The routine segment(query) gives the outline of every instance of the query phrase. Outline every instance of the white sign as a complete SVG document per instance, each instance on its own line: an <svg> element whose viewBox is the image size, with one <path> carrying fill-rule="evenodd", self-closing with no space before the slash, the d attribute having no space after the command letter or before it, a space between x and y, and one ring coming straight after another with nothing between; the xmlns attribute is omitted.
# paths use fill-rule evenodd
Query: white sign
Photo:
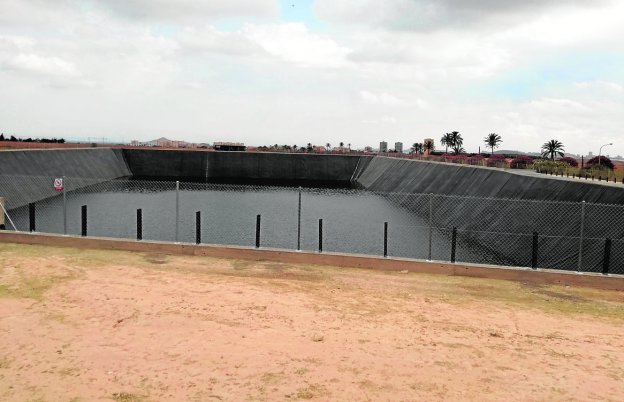
<svg viewBox="0 0 624 402"><path fill-rule="evenodd" d="M55 178L54 181L54 189L57 191L62 191L63 189L63 179L61 178Z"/></svg>

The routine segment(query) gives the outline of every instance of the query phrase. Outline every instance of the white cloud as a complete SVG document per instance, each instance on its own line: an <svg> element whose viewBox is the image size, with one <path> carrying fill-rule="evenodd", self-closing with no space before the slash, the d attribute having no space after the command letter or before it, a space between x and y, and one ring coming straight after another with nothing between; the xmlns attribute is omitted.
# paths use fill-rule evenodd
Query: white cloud
<svg viewBox="0 0 624 402"><path fill-rule="evenodd" d="M192 51L203 51L235 56L245 56L255 54L262 53L263 49L244 35L241 31L231 32L222 32L212 26L202 28L186 27L176 38L180 46L184 49Z"/></svg>
<svg viewBox="0 0 624 402"><path fill-rule="evenodd" d="M3 130L34 135L79 135L149 139L166 134L193 141L238 140L253 144L272 143L349 142L356 147L378 143L381 138L412 144L454 129L463 133L468 151L476 151L489 131L503 134L505 149L536 150L545 139L558 138L573 152L587 151L594 141L608 141L615 127L624 126L624 78L616 65L610 71L568 63L563 56L572 54L576 60L595 62L595 54L621 54L624 49L624 24L624 2L601 1L593 8L588 1L452 1L398 0L378 1L316 0L316 10L325 23L321 31L301 23L279 21L276 1L216 0L83 2L72 0L0 0L0 120ZM536 84L518 98L492 87L517 78L519 87L526 81ZM542 75L538 65L547 61L564 66L564 76Z"/></svg>
<svg viewBox="0 0 624 402"><path fill-rule="evenodd" d="M366 103L375 105L398 106L404 105L404 102L398 98L392 95L385 93L376 94L368 91L362 90L364 91L360 91L360 95L362 99Z"/></svg>
<svg viewBox="0 0 624 402"><path fill-rule="evenodd" d="M8 60L4 63L4 67L8 69L47 76L57 76L70 77L77 76L78 72L74 64L61 59L57 57L46 57L33 54L18 54L17 56Z"/></svg>
<svg viewBox="0 0 624 402"><path fill-rule="evenodd" d="M274 16L277 12L277 3L271 0L148 0L108 0L100 6L126 18L151 19L166 21L189 20L205 20L206 18L223 17L258 16Z"/></svg>
<svg viewBox="0 0 624 402"><path fill-rule="evenodd" d="M573 7L583 7L610 4L610 0L510 0L504 1L492 0L410 0L315 0L315 10L320 17L329 21L347 24L357 24L393 30L420 31L428 31L454 29L464 30L486 25L500 28L525 21L534 15L562 6Z"/></svg>
<svg viewBox="0 0 624 402"><path fill-rule="evenodd" d="M246 25L243 29L244 36L262 48L268 53L283 60L308 67L344 67L347 63L347 59L350 49L339 45L333 40L326 36L310 32L303 23L284 23L283 24L261 25Z"/></svg>

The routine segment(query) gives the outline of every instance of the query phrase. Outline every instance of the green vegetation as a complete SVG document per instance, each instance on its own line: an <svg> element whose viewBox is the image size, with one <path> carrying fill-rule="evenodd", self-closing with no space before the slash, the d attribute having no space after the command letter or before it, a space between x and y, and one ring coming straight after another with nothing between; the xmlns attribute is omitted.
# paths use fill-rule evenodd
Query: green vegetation
<svg viewBox="0 0 624 402"><path fill-rule="evenodd" d="M542 145L542 156L545 158L549 158L554 161L556 154L563 158L565 149L563 144L557 140L553 139Z"/></svg>

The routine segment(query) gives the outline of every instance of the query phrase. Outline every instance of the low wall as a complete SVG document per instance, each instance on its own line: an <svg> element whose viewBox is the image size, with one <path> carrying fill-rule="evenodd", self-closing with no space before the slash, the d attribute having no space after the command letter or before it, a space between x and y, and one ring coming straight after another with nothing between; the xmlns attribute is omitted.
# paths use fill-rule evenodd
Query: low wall
<svg viewBox="0 0 624 402"><path fill-rule="evenodd" d="M209 152L177 150L158 150L124 149L123 154L130 170L134 176L145 178L202 178L207 180L224 179L269 180L345 182L350 181L361 159L370 157L342 155L293 154L271 153L235 152Z"/></svg>
<svg viewBox="0 0 624 402"><path fill-rule="evenodd" d="M144 252L157 252L171 254L203 256L241 260L268 261L297 264L308 264L402 272L409 272L508 280L536 284L549 284L588 287L606 290L624 291L624 276L608 276L592 274L580 274L538 269L509 268L469 264L455 264L406 259L395 259L370 256L278 250L274 249L257 249L244 247L209 245L180 244L164 242L123 240L118 239L22 233L0 231L0 242L5 243L30 244L60 247L133 251Z"/></svg>

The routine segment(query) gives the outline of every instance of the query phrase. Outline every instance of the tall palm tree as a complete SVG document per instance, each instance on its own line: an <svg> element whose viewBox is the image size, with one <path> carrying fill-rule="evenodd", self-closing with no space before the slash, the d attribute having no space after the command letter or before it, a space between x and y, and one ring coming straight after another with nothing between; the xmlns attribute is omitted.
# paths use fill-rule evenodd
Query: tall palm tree
<svg viewBox="0 0 624 402"><path fill-rule="evenodd" d="M412 153L421 154L423 153L423 150L424 148L422 143L414 143L411 148Z"/></svg>
<svg viewBox="0 0 624 402"><path fill-rule="evenodd" d="M548 158L548 157L552 160L554 160L557 154L562 157L564 156L564 145L557 140L552 139L542 145L542 156Z"/></svg>
<svg viewBox="0 0 624 402"><path fill-rule="evenodd" d="M445 153L448 153L448 148L453 145L452 140L452 134L450 133L446 133L440 138L441 145L446 147L446 149Z"/></svg>
<svg viewBox="0 0 624 402"><path fill-rule="evenodd" d="M463 147L463 139L460 133L456 131L450 132L451 146L453 149L455 154L460 154L458 153L466 152L465 151Z"/></svg>
<svg viewBox="0 0 624 402"><path fill-rule="evenodd" d="M431 152L435 150L435 145L433 140L426 140L423 144L423 148L430 154Z"/></svg>
<svg viewBox="0 0 624 402"><path fill-rule="evenodd" d="M502 139L500 135L495 133L489 133L484 139L485 144L492 149L492 154L494 154L494 149L497 148L502 141Z"/></svg>

